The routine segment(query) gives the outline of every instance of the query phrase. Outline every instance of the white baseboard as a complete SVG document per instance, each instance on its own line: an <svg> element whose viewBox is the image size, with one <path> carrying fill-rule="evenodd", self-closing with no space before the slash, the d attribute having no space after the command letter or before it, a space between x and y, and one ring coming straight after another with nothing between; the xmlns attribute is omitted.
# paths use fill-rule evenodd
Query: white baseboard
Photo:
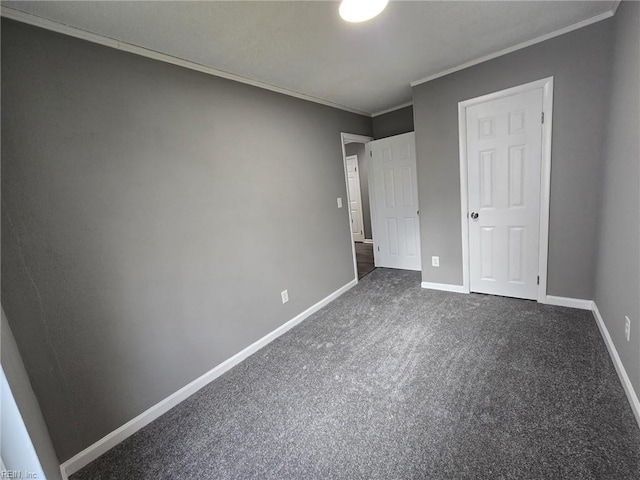
<svg viewBox="0 0 640 480"><path fill-rule="evenodd" d="M586 310L593 310L594 301L590 300L578 299L566 297L561 297L557 296L547 295L543 303L551 305L567 307Z"/></svg>
<svg viewBox="0 0 640 480"><path fill-rule="evenodd" d="M365 237L364 242L366 244L373 244L373 240L371 239L366 239Z"/></svg>
<svg viewBox="0 0 640 480"><path fill-rule="evenodd" d="M604 340L614 365L624 389L639 427L640 427L640 402L631 382L627 374L623 364L619 356L616 348L595 302L593 302L593 314L602 336Z"/></svg>
<svg viewBox="0 0 640 480"><path fill-rule="evenodd" d="M357 284L358 280L354 279L287 322L220 364L163 400L158 403L61 464L60 469L64 480L139 430L171 409L233 367L325 306Z"/></svg>
<svg viewBox="0 0 640 480"><path fill-rule="evenodd" d="M461 285L444 284L427 282L422 282L421 285L422 288L429 289L459 293L470 293Z"/></svg>

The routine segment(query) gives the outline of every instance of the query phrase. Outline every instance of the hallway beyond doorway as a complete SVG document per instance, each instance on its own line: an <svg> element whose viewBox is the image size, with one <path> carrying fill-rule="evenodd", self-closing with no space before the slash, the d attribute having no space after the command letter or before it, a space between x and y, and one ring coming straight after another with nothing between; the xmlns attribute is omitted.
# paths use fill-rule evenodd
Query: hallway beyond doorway
<svg viewBox="0 0 640 480"><path fill-rule="evenodd" d="M358 278L359 280L374 270L375 268L373 252L373 244L359 242L355 242L356 259L357 261Z"/></svg>

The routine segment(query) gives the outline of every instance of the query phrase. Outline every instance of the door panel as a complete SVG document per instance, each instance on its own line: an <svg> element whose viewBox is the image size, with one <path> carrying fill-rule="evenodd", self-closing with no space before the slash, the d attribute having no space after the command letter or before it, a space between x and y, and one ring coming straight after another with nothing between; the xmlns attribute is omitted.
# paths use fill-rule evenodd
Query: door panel
<svg viewBox="0 0 640 480"><path fill-rule="evenodd" d="M416 223L415 219L411 217L404 218L405 223L406 241L406 249L408 256L413 256L417 255L419 246L416 245L417 231Z"/></svg>
<svg viewBox="0 0 640 480"><path fill-rule="evenodd" d="M488 151L480 152L480 190L481 208L493 208L493 202L494 194L493 190L494 186L493 178L494 172L494 150Z"/></svg>
<svg viewBox="0 0 640 480"><path fill-rule="evenodd" d="M395 208L395 205L394 170L388 167L384 169L384 190L385 206L388 208Z"/></svg>
<svg viewBox="0 0 640 480"><path fill-rule="evenodd" d="M509 190L508 205L510 208L519 207L524 207L524 190L525 186L524 181L524 160L526 153L524 145L510 147L509 152Z"/></svg>
<svg viewBox="0 0 640 480"><path fill-rule="evenodd" d="M372 222L373 226L374 254L376 266L402 269L421 270L416 164L414 132L405 134L374 141L369 143L371 158L370 193L373 204Z"/></svg>
<svg viewBox="0 0 640 480"><path fill-rule="evenodd" d="M482 269L481 270L481 279L486 280L495 280L493 276L494 252L494 246L493 235L494 227L485 226L481 228L481 234L480 238L482 255L481 260Z"/></svg>
<svg viewBox="0 0 640 480"><path fill-rule="evenodd" d="M539 252L540 181L542 145L542 128L541 119L543 94L542 89L538 89L467 107L467 152L469 213L478 213L477 218L469 219L470 291L532 299L537 299L538 256Z"/></svg>
<svg viewBox="0 0 640 480"><path fill-rule="evenodd" d="M508 230L508 282L524 283L523 272L524 241L525 231L524 227L511 226Z"/></svg>
<svg viewBox="0 0 640 480"><path fill-rule="evenodd" d="M388 247L388 251L389 255L398 256L399 254L399 245L397 219L395 218L387 218L387 229Z"/></svg>

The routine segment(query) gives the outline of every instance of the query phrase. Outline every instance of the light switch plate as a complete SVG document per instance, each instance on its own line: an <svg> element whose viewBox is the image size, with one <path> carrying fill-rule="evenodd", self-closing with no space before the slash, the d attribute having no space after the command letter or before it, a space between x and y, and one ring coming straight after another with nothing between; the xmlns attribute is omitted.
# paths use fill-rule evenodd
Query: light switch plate
<svg viewBox="0 0 640 480"><path fill-rule="evenodd" d="M338 208L342 208L342 199L343 198L339 197L337 199L337 204Z"/></svg>

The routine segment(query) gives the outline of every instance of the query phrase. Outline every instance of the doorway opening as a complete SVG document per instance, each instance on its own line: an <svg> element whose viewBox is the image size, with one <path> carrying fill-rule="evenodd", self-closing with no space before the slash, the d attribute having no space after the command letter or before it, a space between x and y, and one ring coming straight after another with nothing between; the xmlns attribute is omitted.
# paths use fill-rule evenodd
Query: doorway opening
<svg viewBox="0 0 640 480"><path fill-rule="evenodd" d="M354 260L354 266L356 277L358 281L375 269L373 249L373 238L371 222L371 214L369 192L369 175L367 145L372 139L371 137L342 133L342 145L347 191L347 203L349 214Z"/></svg>

